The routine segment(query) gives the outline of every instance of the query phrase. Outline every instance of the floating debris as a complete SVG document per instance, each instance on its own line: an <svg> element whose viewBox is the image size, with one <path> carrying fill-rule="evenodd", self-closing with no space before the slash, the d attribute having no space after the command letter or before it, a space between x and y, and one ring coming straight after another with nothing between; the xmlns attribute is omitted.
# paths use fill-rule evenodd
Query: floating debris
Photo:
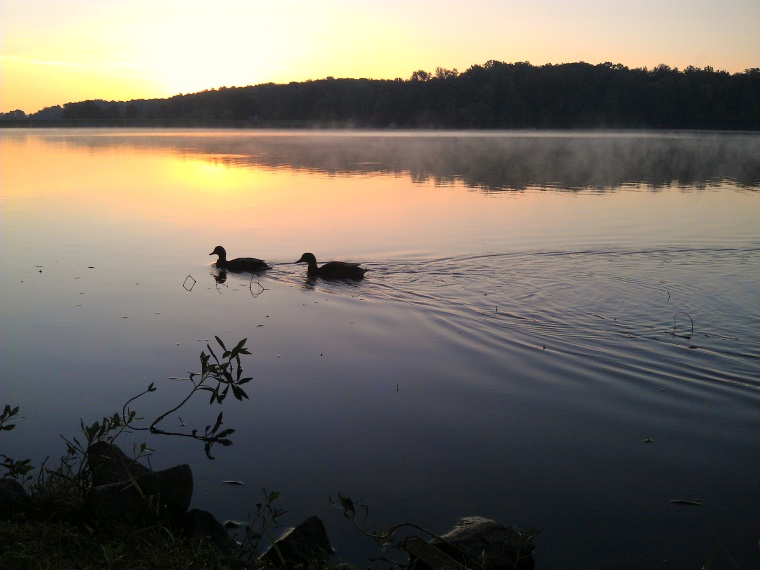
<svg viewBox="0 0 760 570"><path fill-rule="evenodd" d="M675 499L677 500L670 500L669 502L673 504L675 504L687 506L701 506L701 502L699 501L693 500Z"/></svg>
<svg viewBox="0 0 760 570"><path fill-rule="evenodd" d="M188 275L185 280L183 284L183 288L184 288L188 291L192 291L192 290L196 283L196 280L190 275Z"/></svg>
<svg viewBox="0 0 760 570"><path fill-rule="evenodd" d="M683 338L689 339L690 335L684 334L677 334L676 330L677 326L677 319L679 315L685 315L689 319L691 326L691 335L694 334L694 323L692 317L687 313L682 311L678 311L674 316L673 336L679 336Z"/></svg>
<svg viewBox="0 0 760 570"><path fill-rule="evenodd" d="M242 524L242 523L235 521L230 520L226 520L223 524L224 527L228 529L234 529L238 528L243 525Z"/></svg>
<svg viewBox="0 0 760 570"><path fill-rule="evenodd" d="M224 480L223 483L229 485L241 486L245 484L244 483L240 481L232 480Z"/></svg>
<svg viewBox="0 0 760 570"><path fill-rule="evenodd" d="M648 437L644 440L644 443L650 443L654 442L654 440Z"/></svg>

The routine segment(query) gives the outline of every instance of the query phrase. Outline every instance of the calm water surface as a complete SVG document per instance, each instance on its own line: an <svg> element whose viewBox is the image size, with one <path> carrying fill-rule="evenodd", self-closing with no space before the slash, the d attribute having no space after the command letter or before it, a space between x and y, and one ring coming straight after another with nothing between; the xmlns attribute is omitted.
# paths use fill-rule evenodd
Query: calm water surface
<svg viewBox="0 0 760 570"><path fill-rule="evenodd" d="M376 552L327 502L341 492L370 505L370 526L386 527L407 520L443 533L461 516L478 514L523 527L539 527L536 561L539 568L696 568L712 559L713 569L760 566L760 205L760 136L706 133L361 133L208 131L2 130L0 136L2 198L1 301L2 403L20 405L26 419L0 442L6 454L38 461L64 452L58 434L75 435L81 417L88 423L119 410L123 402L155 381L160 390L137 407L148 417L184 395L182 383L171 379L198 369L198 354L216 334L230 343L248 337L249 401L224 403L225 425L237 429L233 444L208 461L198 445L155 438L154 468L190 462L197 484L192 504L225 519L246 520L264 487L281 491L286 526L321 515L339 555L362 564ZM371 270L360 284L306 282L304 266L292 264L305 250L327 259L358 260ZM231 255L263 257L275 267L264 277L231 274L218 284L209 252L220 243ZM200 400L181 412L185 422L210 423L219 413ZM673 499L700 500L701 507L675 506ZM225 478L244 481L243 487L224 486Z"/></svg>

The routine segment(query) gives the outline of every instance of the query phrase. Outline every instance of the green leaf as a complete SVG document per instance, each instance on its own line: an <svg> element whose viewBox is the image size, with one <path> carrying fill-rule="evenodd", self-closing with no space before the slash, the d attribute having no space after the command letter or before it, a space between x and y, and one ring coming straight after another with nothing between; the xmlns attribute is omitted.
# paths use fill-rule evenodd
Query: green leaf
<svg viewBox="0 0 760 570"><path fill-rule="evenodd" d="M226 350L226 348L224 344L220 338L219 336L215 336L215 338L219 345L225 350Z"/></svg>
<svg viewBox="0 0 760 570"><path fill-rule="evenodd" d="M206 345L210 353L211 357L213 357L216 362L218 363L219 361L218 357L216 355L209 345L208 344Z"/></svg>

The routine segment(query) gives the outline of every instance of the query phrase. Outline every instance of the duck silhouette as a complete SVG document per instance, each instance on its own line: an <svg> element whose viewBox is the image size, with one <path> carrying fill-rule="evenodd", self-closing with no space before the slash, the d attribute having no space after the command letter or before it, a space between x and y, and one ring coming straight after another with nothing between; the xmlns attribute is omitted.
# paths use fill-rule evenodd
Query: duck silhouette
<svg viewBox="0 0 760 570"><path fill-rule="evenodd" d="M220 246L216 246L214 250L208 255L218 255L218 259L216 265L218 269L228 271L240 273L241 272L248 272L255 273L272 268L264 261L259 259L247 257L245 258L238 258L227 260L225 247Z"/></svg>
<svg viewBox="0 0 760 570"><path fill-rule="evenodd" d="M305 253L294 263L307 262L307 274L310 278L317 277L325 279L344 279L359 280L363 278L365 273L368 269L360 267L358 263L352 263L336 261L331 261L324 264L321 267L317 265L317 261L314 253Z"/></svg>

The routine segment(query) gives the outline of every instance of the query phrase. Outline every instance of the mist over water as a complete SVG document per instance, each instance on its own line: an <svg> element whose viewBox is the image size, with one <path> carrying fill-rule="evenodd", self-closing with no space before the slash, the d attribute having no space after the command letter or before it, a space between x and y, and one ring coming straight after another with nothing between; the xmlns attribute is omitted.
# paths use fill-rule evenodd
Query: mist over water
<svg viewBox="0 0 760 570"><path fill-rule="evenodd" d="M244 520L263 487L280 490L290 526L315 513L324 519L339 555L361 564L375 553L326 501L339 493L366 500L378 528L409 520L443 533L462 516L478 514L523 527L538 526L536 567L698 567L715 555L714 567L751 567L757 556L760 462L760 369L760 136L713 133L439 133L45 130L1 132L3 233L1 290L3 397L23 410L27 420L2 440L9 456L60 456L57 433L73 434L81 418L94 422L155 381L164 400L145 402L146 416L182 391L166 378L192 370L207 339L249 340L250 401L225 407L225 425L237 428L235 443L208 463L199 448L166 440L151 441L156 468L190 462L196 482L193 504L226 519ZM358 261L370 270L362 283L307 282L304 267L293 263L304 251L314 251L320 263L332 259ZM233 256L260 256L274 266L265 276L234 275L217 284L208 253L219 243ZM205 421L210 409L201 401L182 414ZM703 504L687 510L668 501L692 497ZM219 482L237 478L247 485L230 490ZM189 274L197 284L188 291L182 286Z"/></svg>
<svg viewBox="0 0 760 570"><path fill-rule="evenodd" d="M187 156L197 155L221 164L264 169L302 170L333 175L387 174L408 176L416 183L430 182L443 185L459 182L468 187L485 191L523 190L536 187L557 190L615 190L625 186L703 188L727 182L756 191L760 177L760 167L756 158L760 152L758 135L743 133L646 131L488 132L460 132L264 131L209 131L205 130L163 131L134 129L127 131L48 131L44 137L50 144L77 146L103 152L114 148L161 149Z"/></svg>

